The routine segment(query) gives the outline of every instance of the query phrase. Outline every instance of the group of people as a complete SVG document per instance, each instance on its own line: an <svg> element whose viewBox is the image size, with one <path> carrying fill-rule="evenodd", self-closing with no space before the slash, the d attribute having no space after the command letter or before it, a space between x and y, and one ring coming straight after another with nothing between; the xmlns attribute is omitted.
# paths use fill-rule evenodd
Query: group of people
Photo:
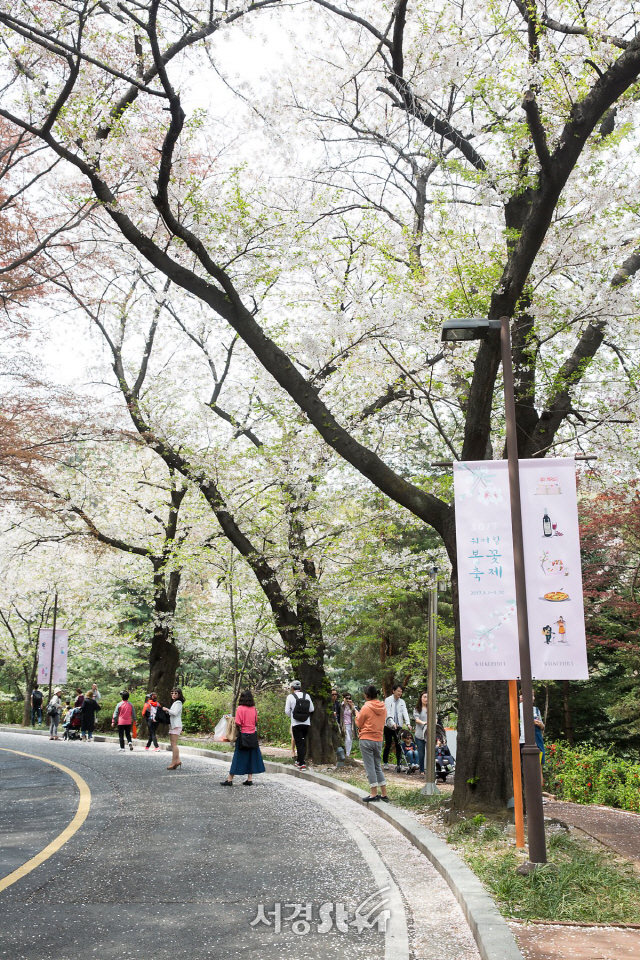
<svg viewBox="0 0 640 960"><path fill-rule="evenodd" d="M61 719L64 728L68 728L74 715L80 717L81 740L92 740L95 724L95 716L100 707L101 695L96 684L94 682L87 692L83 694L81 686L76 689L73 705L70 697L63 702L62 698L63 692L61 688L55 688L46 708L46 716L49 722L49 740L59 740L58 731ZM36 723L41 726L44 695L36 682L31 693L31 724L35 729Z"/></svg>
<svg viewBox="0 0 640 960"><path fill-rule="evenodd" d="M394 749L396 761L396 770L400 770L402 756L406 759L410 770L418 770L423 774L425 770L425 735L427 727L427 713L428 695L425 691L419 695L410 720L407 704L403 698L403 688L401 684L396 684L391 693L383 702L385 713L382 734L383 749L382 764L384 769L389 769L389 753ZM337 690L333 689L331 694L332 700L332 708L344 739L346 757L350 756L354 738L359 737L357 719L359 712L349 692L345 692L340 703ZM445 757L450 755L445 743L440 739L441 761ZM415 732L411 732L411 718L415 727Z"/></svg>
<svg viewBox="0 0 640 960"><path fill-rule="evenodd" d="M73 703L69 697L63 703L61 687L54 690L46 709L46 715L49 721L49 740L59 740L58 730L61 719L66 733L74 722L79 728L81 741L93 742L96 715L100 707L101 695L95 682L85 694L78 686ZM167 769L175 769L181 765L178 748L178 739L182 731L182 708L184 697L180 688L174 688L171 692L171 704L165 711L153 692L147 695L142 713L148 725L149 736L145 749L149 750L152 745L157 753L160 749L157 739L157 729L161 722L169 723L169 736L172 752L172 760ZM120 750L125 751L125 738L131 752L134 748L132 732L135 737L136 710L129 698L129 691L121 691L121 699L113 712L111 725L118 733ZM44 696L36 682L31 694L31 726L42 725L42 716Z"/></svg>

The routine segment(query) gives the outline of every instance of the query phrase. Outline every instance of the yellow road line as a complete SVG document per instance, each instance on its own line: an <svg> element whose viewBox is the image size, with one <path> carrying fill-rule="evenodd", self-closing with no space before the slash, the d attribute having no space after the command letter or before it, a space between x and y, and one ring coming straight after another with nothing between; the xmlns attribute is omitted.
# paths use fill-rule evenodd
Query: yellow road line
<svg viewBox="0 0 640 960"><path fill-rule="evenodd" d="M30 754L4 748L0 748L4 752L8 752L20 756L46 763L61 770L72 778L78 787L80 794L79 801L75 816L63 831L39 853L4 878L0 880L0 893L4 890L28 874L48 859L62 847L80 828L88 816L91 802L91 792L85 780L68 767L54 761Z"/></svg>

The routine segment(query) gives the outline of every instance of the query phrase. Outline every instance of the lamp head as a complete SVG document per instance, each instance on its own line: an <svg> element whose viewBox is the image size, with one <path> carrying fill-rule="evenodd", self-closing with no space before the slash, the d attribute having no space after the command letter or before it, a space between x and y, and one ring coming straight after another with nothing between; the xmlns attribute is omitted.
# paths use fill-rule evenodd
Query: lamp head
<svg viewBox="0 0 640 960"><path fill-rule="evenodd" d="M441 341L446 342L456 342L483 339L485 339L489 331L500 328L500 321L483 318L465 318L446 321L442 327Z"/></svg>

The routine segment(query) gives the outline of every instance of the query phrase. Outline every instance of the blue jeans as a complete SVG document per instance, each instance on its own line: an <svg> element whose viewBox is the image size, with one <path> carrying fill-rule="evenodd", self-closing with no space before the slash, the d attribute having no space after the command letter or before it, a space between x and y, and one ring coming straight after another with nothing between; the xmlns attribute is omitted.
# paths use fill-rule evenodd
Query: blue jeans
<svg viewBox="0 0 640 960"><path fill-rule="evenodd" d="M418 754L417 750L405 749L404 752L407 762L411 765L417 765L419 761Z"/></svg>
<svg viewBox="0 0 640 960"><path fill-rule="evenodd" d="M424 739L420 739L416 738L415 742L416 742L419 764L419 772L424 774L425 768L425 743Z"/></svg>
<svg viewBox="0 0 640 960"><path fill-rule="evenodd" d="M38 707L32 707L31 714L31 720L32 726L36 726L36 717L38 724L42 725L42 706Z"/></svg>

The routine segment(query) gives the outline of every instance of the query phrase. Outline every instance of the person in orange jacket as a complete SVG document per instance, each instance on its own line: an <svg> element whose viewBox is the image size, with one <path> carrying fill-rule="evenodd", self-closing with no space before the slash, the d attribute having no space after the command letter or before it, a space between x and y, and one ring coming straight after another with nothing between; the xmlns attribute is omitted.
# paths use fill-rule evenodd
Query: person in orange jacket
<svg viewBox="0 0 640 960"><path fill-rule="evenodd" d="M159 704L154 692L149 694L142 711L142 716L146 719L149 732L149 737L144 750L149 750L153 742L156 753L160 750L156 734L158 724L156 720L156 714Z"/></svg>

